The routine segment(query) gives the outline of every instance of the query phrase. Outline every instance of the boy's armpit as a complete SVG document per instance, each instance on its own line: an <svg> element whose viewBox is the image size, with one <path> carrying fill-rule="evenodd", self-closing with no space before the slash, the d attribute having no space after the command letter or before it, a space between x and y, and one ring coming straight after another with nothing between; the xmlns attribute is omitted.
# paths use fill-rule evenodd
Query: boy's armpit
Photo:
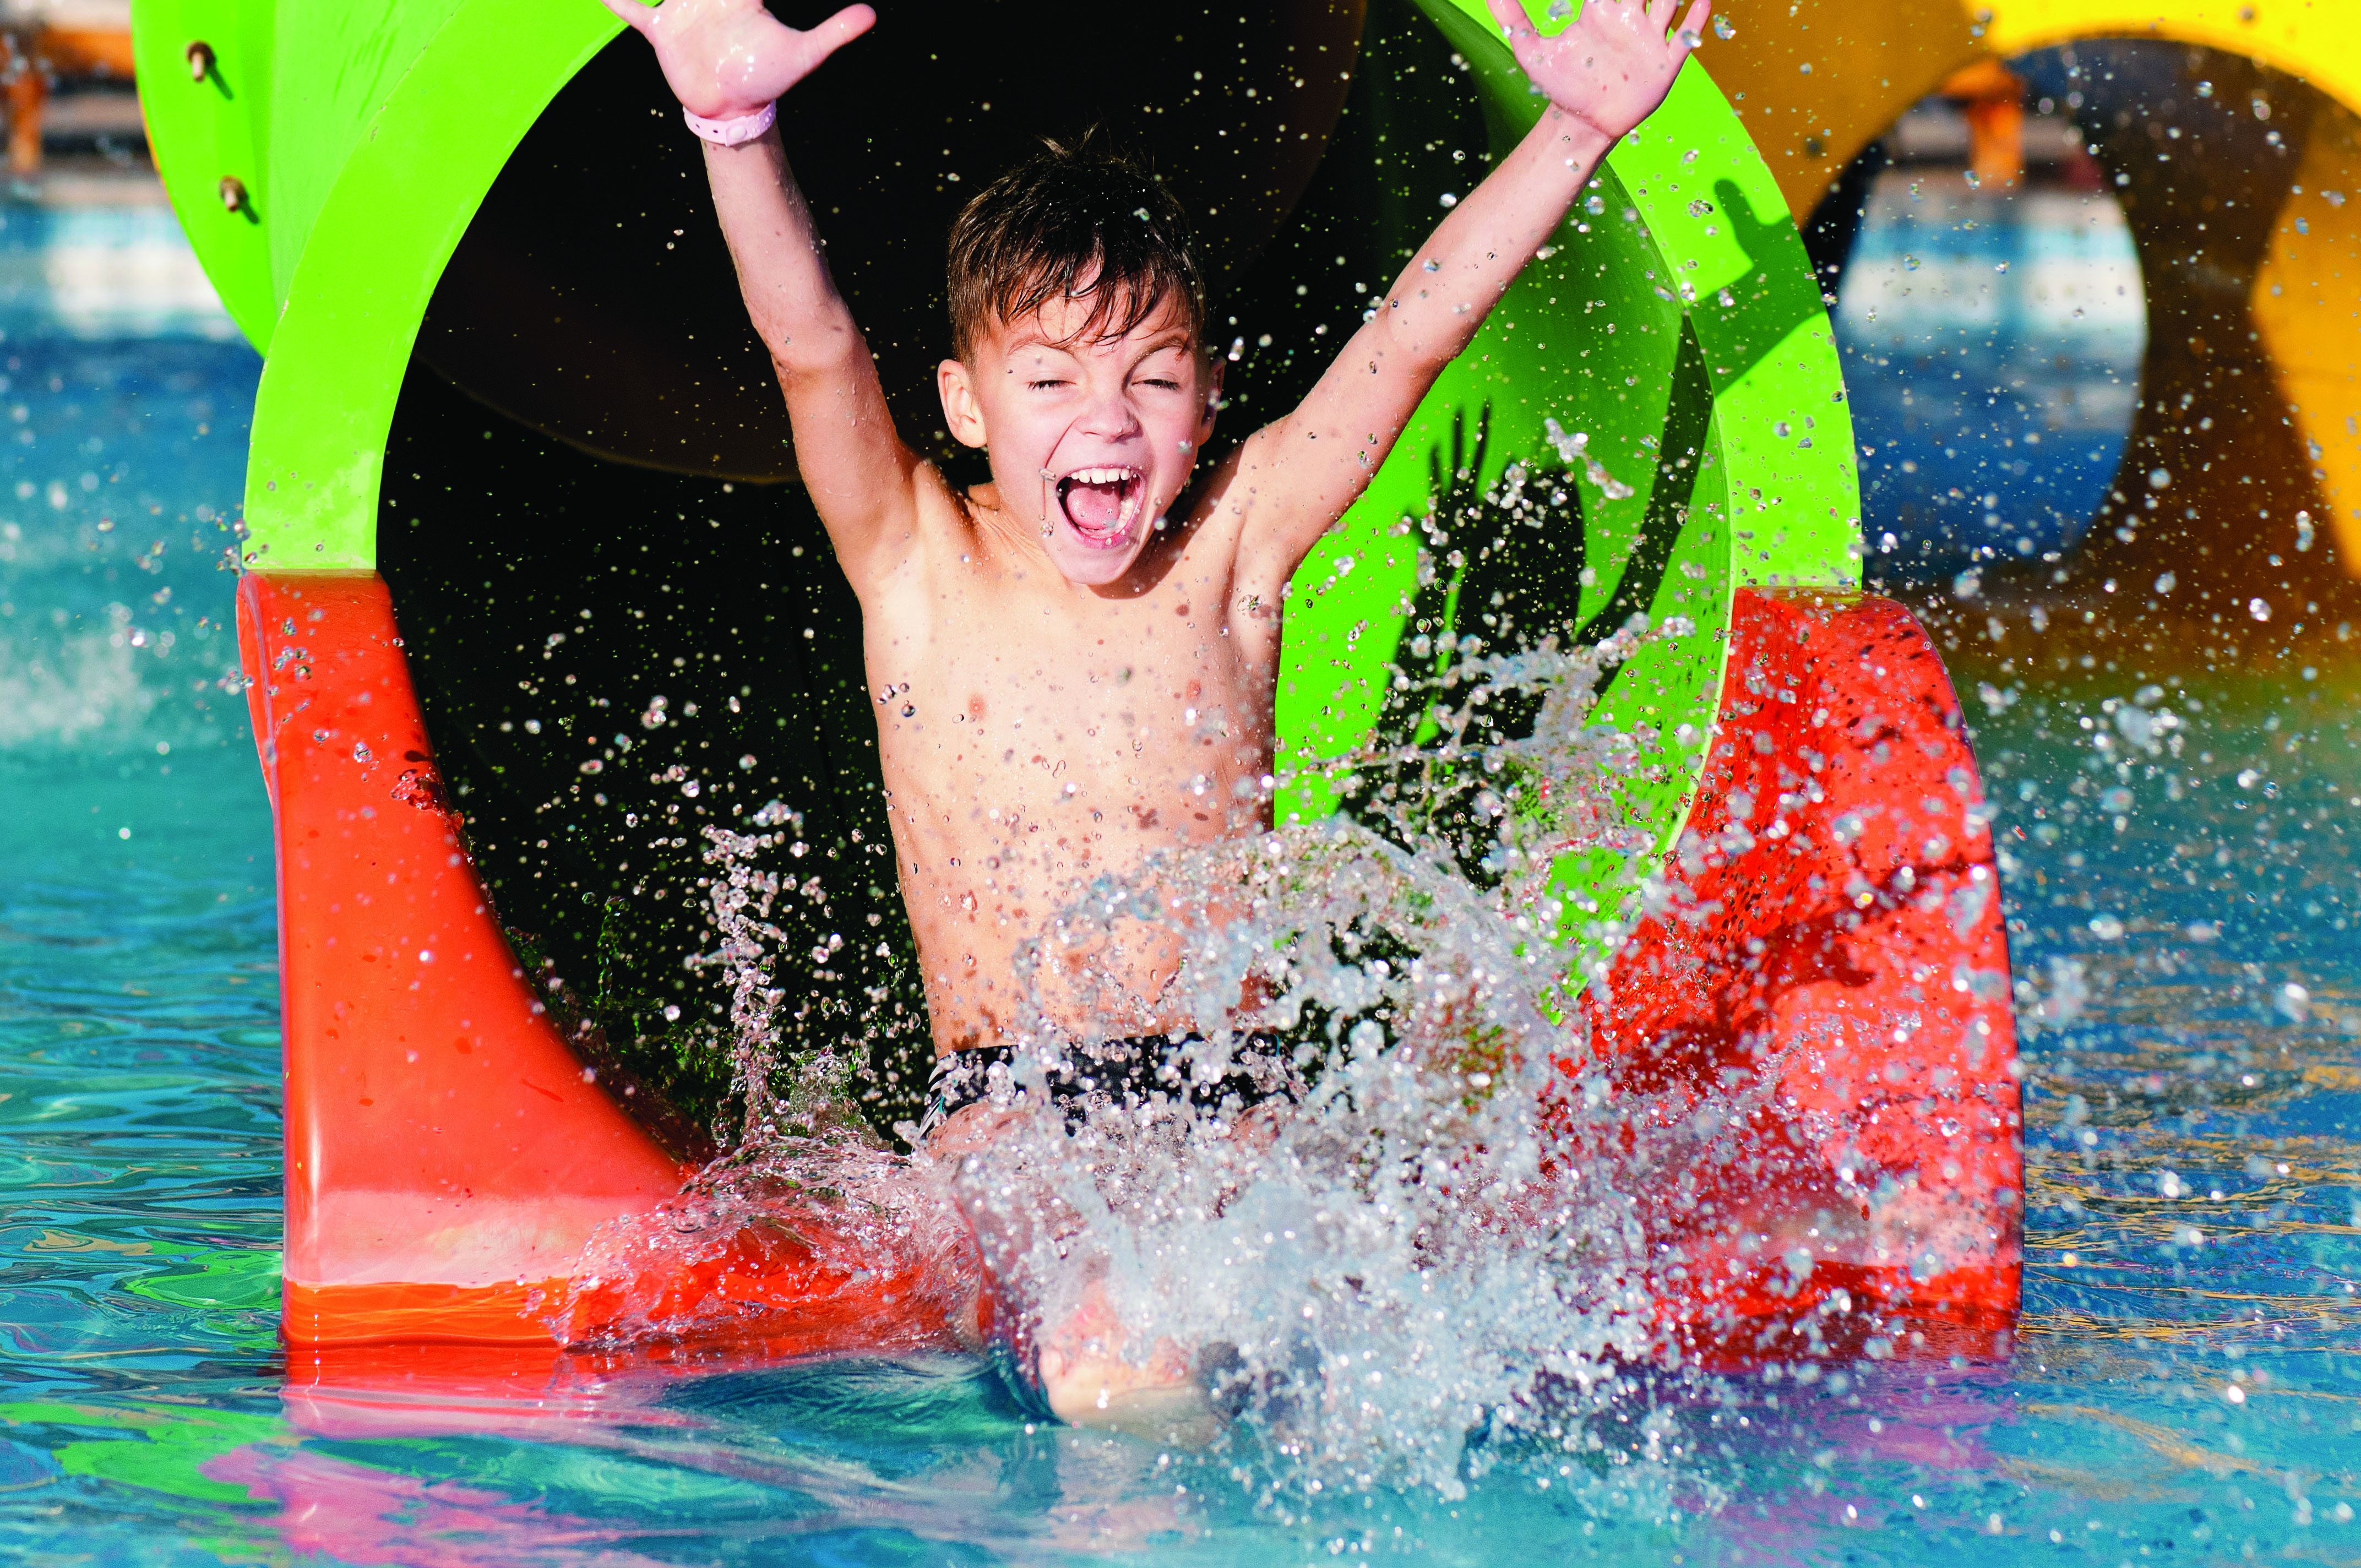
<svg viewBox="0 0 2361 1568"><path fill-rule="evenodd" d="M1238 480L1246 495L1239 513L1238 573L1242 585L1260 593L1282 590L1304 559L1364 492L1399 435L1402 421L1398 415L1384 421L1384 427L1356 435L1339 420L1325 420L1309 399L1296 412L1257 432L1239 455L1248 457Z"/></svg>

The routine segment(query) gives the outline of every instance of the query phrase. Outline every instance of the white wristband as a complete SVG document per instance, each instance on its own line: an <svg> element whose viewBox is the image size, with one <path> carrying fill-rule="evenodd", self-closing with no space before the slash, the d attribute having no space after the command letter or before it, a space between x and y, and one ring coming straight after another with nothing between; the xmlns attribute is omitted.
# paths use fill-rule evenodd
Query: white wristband
<svg viewBox="0 0 2361 1568"><path fill-rule="evenodd" d="M759 111L729 119L711 119L701 116L683 107L683 116L689 127L702 138L718 146L734 147L756 138L771 127L775 118L775 104L765 104Z"/></svg>

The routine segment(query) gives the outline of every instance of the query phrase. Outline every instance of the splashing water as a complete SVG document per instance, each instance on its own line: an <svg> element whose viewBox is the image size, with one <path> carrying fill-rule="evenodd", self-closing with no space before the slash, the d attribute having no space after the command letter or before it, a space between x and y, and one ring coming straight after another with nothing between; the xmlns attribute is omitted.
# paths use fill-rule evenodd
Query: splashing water
<svg viewBox="0 0 2361 1568"><path fill-rule="evenodd" d="M1624 499L1636 493L1631 486L1617 479L1587 448L1589 437L1587 432L1566 433L1552 416L1544 421L1546 437L1562 460L1570 465L1578 462L1583 465L1586 477L1608 499Z"/></svg>
<svg viewBox="0 0 2361 1568"><path fill-rule="evenodd" d="M745 1107L741 1145L759 1148L778 1142L791 1125L841 1125L847 1123L849 1066L825 1043L807 1058L780 1059L784 1039L777 1011L786 993L770 984L770 945L791 939L769 919L783 885L778 874L755 866L755 856L788 842L792 833L740 834L718 824L701 829L708 843L702 859L719 874L709 879L708 902L721 944L715 952L691 959L692 967L721 966L730 992L730 1048L733 1088ZM797 815L775 800L758 809L751 819L756 828L802 827Z"/></svg>
<svg viewBox="0 0 2361 1568"><path fill-rule="evenodd" d="M1176 1356L1239 1444L1268 1447L1274 1488L1422 1483L1454 1496L1503 1449L1541 1442L1602 1472L1658 1458L1671 1427L1659 1419L1626 1424L1611 1441L1588 1420L1624 1395L1654 1335L1640 1191L1653 1167L1685 1153L1684 1136L1634 1147L1632 1104L1595 1074L1556 938L1569 914L1552 874L1573 850L1646 856L1655 841L1626 800L1660 761L1654 738L1591 723L1599 686L1643 639L1689 633L1635 622L1601 643L1496 652L1446 636L1436 673L1393 692L1392 734L1324 766L1356 815L1165 854L1087 886L1019 959L1031 1003L993 1091L1012 1124L960 1160L894 1154L869 1135L854 1109L851 1059L830 1043L798 1053L768 977L780 878L755 866L791 814L767 806L747 834L708 826L709 899L730 988L733 1080L745 1106L741 1143L655 1214L614 1222L596 1237L550 1321L571 1340L611 1343L777 1328L790 1343L815 1292L847 1310L880 1278L928 1298L940 1320L971 1321L987 1288L1019 1365L1093 1312L1119 1324L1107 1347L1135 1363ZM1175 1058L1200 1085L1219 1084L1243 1053L1275 1051L1293 1094L1255 1109L1187 1094L1084 1099L1071 1116L1044 1110L1049 1075L1154 1002L1218 1024ZM734 1299L720 1320L700 1282L781 1271L806 1304L766 1326L763 1301ZM1123 994L1143 930L1183 951L1161 999ZM1059 992L1107 998L1096 1030L1054 1022L1039 996L1050 975Z"/></svg>
<svg viewBox="0 0 2361 1568"><path fill-rule="evenodd" d="M771 983L771 952L791 938L770 920L776 901L793 883L754 863L761 853L788 843L801 820L775 800L754 812L751 835L708 824L708 902L720 945L690 963L720 966L730 987L732 1098L743 1104L742 1127L731 1152L706 1166L678 1197L652 1212L612 1221L594 1234L545 1321L566 1343L594 1345L765 1336L789 1354L840 1321L874 1319L877 1296L900 1297L913 1344L926 1343L925 1324L971 1312L980 1287L968 1227L924 1167L884 1147L858 1113L853 1063L830 1041L799 1051L779 1012L787 993ZM765 1279L777 1287L771 1295L724 1287ZM892 1324L878 1323L876 1349L893 1349Z"/></svg>
<svg viewBox="0 0 2361 1568"><path fill-rule="evenodd" d="M1358 817L1282 828L1256 838L1166 853L1126 876L1101 878L1030 952L1031 970L1079 976L1104 995L1120 989L1126 932L1180 933L1186 955L1167 992L1196 1018L1230 1021L1177 1054L1199 1087L1220 1084L1239 1053L1276 1043L1296 1078L1294 1102L1206 1109L1178 1093L1135 1105L1086 1097L1077 1116L1037 1113L964 1161L956 1192L1018 1318L1051 1339L1078 1321L1122 1324L1102 1337L1135 1364L1185 1355L1210 1400L1287 1459L1272 1487L1422 1483L1454 1496L1503 1448L1540 1442L1603 1470L1657 1457L1670 1426L1640 1421L1611 1441L1588 1420L1631 1389L1625 1368L1650 1357L1654 1332L1640 1190L1688 1151L1687 1131L1635 1147L1633 1105L1593 1073L1581 1015L1564 991L1565 953L1549 943L1566 916L1549 879L1564 853L1588 849L1643 856L1654 841L1625 805L1625 786L1655 763L1653 738L1590 726L1598 686L1644 634L1637 625L1598 646L1466 655L1396 698L1421 741L1367 747L1326 770L1363 797ZM1038 1104L1073 1049L1073 1031L1037 1014L995 1093L1003 1104Z"/></svg>
<svg viewBox="0 0 2361 1568"><path fill-rule="evenodd" d="M1780 1122L1771 1069L1733 1085L1612 1072L1590 1043L1577 981L1599 975L1640 913L1676 906L1683 892L1653 875L1659 839L1642 810L1674 762L1657 736L1595 722L1600 691L1642 642L1695 634L1638 617L1608 639L1496 650L1448 632L1413 639L1374 740L1320 767L1344 815L1159 855L1081 888L1017 957L1021 1004L989 1081L990 1132L893 1152L857 1113L864 1045L783 1017L771 960L792 942L771 912L796 885L757 864L799 824L774 802L745 831L705 828L709 910L730 995L728 1047L743 1134L671 1204L602 1230L548 1320L576 1343L756 1337L790 1351L826 1321L862 1322L872 1344L996 1339L1036 1400L1035 1367L1081 1358L1195 1402L1186 1421L1162 1404L1137 1428L1216 1443L1276 1506L1336 1487L1420 1486L1453 1497L1503 1456L1549 1461L1643 1515L1697 1505L1708 1489L1674 1404L1703 1373L1669 1350L1665 1299L1685 1294L1672 1213L1742 1168L1762 1129ZM1163 1090L1137 1099L1064 1091L1093 1054L1153 1018L1191 1017L1204 1033L1170 1035ZM1601 914L1557 879L1569 856L1623 865L1631 907ZM1631 493L1588 453L1587 437L1550 426L1559 456L1609 499ZM1504 521L1525 515L1521 468L1484 501ZM1227 1091L1244 1068L1282 1091L1254 1105ZM1777 1259L1784 1220L1749 1212L1723 1228L1759 1229ZM904 1304L890 1323L867 1316L880 1292Z"/></svg>

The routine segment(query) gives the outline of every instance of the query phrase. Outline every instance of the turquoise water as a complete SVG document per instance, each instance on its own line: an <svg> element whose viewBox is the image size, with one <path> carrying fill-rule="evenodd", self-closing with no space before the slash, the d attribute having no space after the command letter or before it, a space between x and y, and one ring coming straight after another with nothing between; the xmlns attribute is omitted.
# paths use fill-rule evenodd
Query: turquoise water
<svg viewBox="0 0 2361 1568"><path fill-rule="evenodd" d="M292 1367L274 1336L280 1162L269 827L239 699L224 690L230 596L218 516L236 498L257 363L201 305L144 303L78 317L29 286L0 309L0 1557L33 1562L987 1563L1092 1559L1296 1563L1366 1556L1422 1563L2157 1563L2361 1559L2360 1149L2351 1134L2361 1081L2361 962L2355 938L2361 762L2349 724L2361 668L2213 678L2104 659L2003 668L2001 650L1971 641L1951 655L1997 800L2027 1062L2029 1268L2021 1345L2007 1364L1772 1367L1709 1387L1635 1382L1603 1420L1590 1464L1537 1449L1472 1448L1466 1495L1345 1486L1310 1495L1253 1437L1205 1456L1028 1424L983 1368L956 1361L806 1366L581 1365L554 1380L441 1354ZM170 238L129 217L109 240L165 269Z"/></svg>

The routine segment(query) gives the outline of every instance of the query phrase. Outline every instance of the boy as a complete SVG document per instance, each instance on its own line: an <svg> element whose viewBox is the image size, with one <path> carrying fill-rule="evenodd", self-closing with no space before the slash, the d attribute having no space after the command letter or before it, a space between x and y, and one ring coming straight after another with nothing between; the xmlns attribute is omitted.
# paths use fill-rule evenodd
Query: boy
<svg viewBox="0 0 2361 1568"><path fill-rule="evenodd" d="M989 455L992 482L958 491L897 437L864 339L830 280L813 220L771 127L774 101L875 19L860 5L799 34L749 0L605 1L651 42L705 149L715 202L752 321L773 356L790 413L799 469L860 604L901 884L917 944L941 1071L929 1146L941 1154L978 1146L1004 1117L980 1093L983 1067L1006 1058L1023 1000L1084 1042L1130 1036L1090 1050L1120 1082L1171 1081L1163 1043L1200 1025L1162 998L1178 947L1149 938L1101 959L1116 995L1064 966L1019 981L1019 952L1092 877L1124 874L1151 852L1268 828L1280 603L1293 570L1361 492L1436 377L1564 217L1605 152L1660 103L1708 16L1699 0L1668 38L1675 0L1592 0L1557 38L1542 39L1512 0L1489 0L1521 69L1551 104L1532 133L1444 221L1298 409L1254 434L1200 477L1195 469L1219 409L1223 361L1206 351L1204 289L1171 198L1126 165L1050 148L971 202L950 237L953 352L937 376L950 433ZM1148 1400L1186 1379L1170 1354L1128 1368L1114 1354L1115 1330L1080 1321L1045 1341L1038 1365L1045 1397L1061 1418L1109 1420L1121 1395Z"/></svg>

